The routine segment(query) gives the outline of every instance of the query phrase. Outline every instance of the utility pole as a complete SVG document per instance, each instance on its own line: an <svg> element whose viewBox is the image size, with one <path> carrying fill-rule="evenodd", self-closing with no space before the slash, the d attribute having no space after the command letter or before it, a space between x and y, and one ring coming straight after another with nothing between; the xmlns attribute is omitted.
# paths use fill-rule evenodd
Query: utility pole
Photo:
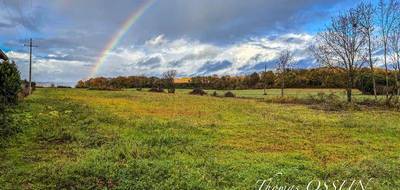
<svg viewBox="0 0 400 190"><path fill-rule="evenodd" d="M32 38L30 38L29 44L25 44L23 45L29 47L30 53L29 68L29 94L33 93L32 92L32 49L33 47L37 47L39 46L34 46L32 42Z"/></svg>

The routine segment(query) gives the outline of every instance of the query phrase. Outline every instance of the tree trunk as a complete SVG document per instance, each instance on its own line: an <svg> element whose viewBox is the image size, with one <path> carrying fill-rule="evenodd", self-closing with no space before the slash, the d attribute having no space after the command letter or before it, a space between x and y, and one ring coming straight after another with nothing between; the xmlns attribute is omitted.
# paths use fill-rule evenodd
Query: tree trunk
<svg viewBox="0 0 400 190"><path fill-rule="evenodd" d="M373 64L372 55L371 41L371 37L369 35L368 40L368 47L369 61L372 77L373 89L373 91L374 95L376 101L377 99L377 95L376 84L374 68Z"/></svg>
<svg viewBox="0 0 400 190"><path fill-rule="evenodd" d="M384 57L385 73L386 89L385 88L386 97L386 101L390 100L389 99L389 78L388 73L387 58L387 42L384 42Z"/></svg>
<svg viewBox="0 0 400 190"><path fill-rule="evenodd" d="M352 93L353 81L354 83L353 79L353 75L350 73L348 73L348 79L346 93L347 91L347 102L351 103L352 101Z"/></svg>

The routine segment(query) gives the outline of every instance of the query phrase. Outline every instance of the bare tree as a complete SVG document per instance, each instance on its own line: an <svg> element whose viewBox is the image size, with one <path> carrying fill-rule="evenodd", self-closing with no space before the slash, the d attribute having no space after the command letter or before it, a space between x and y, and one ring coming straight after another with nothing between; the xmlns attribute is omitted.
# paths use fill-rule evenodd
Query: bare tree
<svg viewBox="0 0 400 190"><path fill-rule="evenodd" d="M177 74L177 71L175 70L171 70L167 71L163 73L163 77L166 87L168 88L168 92L171 93L175 93L175 83L174 81Z"/></svg>
<svg viewBox="0 0 400 190"><path fill-rule="evenodd" d="M371 3L365 4L367 3L362 3L358 5L357 10L360 15L360 26L362 31L366 38L366 44L367 54L366 58L369 59L365 62L368 62L371 72L373 88L373 92L375 97L375 101L377 99L377 95L376 84L374 68L373 51L375 50L374 41L375 41L374 34L375 29L374 20L374 8Z"/></svg>
<svg viewBox="0 0 400 190"><path fill-rule="evenodd" d="M365 43L366 39L361 29L360 20L360 14L355 10L353 9L341 15L332 19L330 26L327 27L326 31L319 33L316 38L316 45L311 48L317 61L326 66L343 70L347 73L347 85L346 89L348 102L352 102L352 90L356 73L362 67L365 54L363 52L363 46Z"/></svg>
<svg viewBox="0 0 400 190"><path fill-rule="evenodd" d="M396 0L389 0L386 2L387 0L380 0L378 6L378 14L379 26L381 38L381 42L383 46L384 56L385 73L386 85L386 91L385 89L386 96L386 100L389 101L389 76L388 69L387 58L389 47L389 37L391 33L395 26L399 16L399 2Z"/></svg>
<svg viewBox="0 0 400 190"><path fill-rule="evenodd" d="M400 26L397 26L392 32L389 38L389 45L391 53L392 63L395 75L396 89L396 95L399 96L400 94L399 73L400 75Z"/></svg>
<svg viewBox="0 0 400 190"><path fill-rule="evenodd" d="M292 53L288 50L283 50L285 51L280 52L278 59L277 70L279 74L281 83L281 97L285 96L284 95L285 81L285 77L286 71L293 63L293 57Z"/></svg>

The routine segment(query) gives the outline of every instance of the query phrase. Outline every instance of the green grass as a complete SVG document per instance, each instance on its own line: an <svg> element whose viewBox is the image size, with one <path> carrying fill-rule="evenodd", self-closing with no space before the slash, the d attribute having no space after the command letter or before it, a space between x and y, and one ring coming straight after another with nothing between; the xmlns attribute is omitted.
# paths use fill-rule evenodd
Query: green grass
<svg viewBox="0 0 400 190"><path fill-rule="evenodd" d="M71 89L38 89L35 93L18 106L13 116L15 125L19 127L21 132L7 140L0 149L0 189L211 189L256 189L256 180L269 179L279 172L284 174L273 181L279 185L295 184L303 188L313 179L330 180L375 179L368 189L400 189L400 113L392 111L373 110L326 112L299 105L265 103L250 99L218 98L207 96L192 96L181 90L176 94L161 94L129 90L112 92ZM249 90L236 93L250 96L254 91ZM305 90L299 90L303 95Z"/></svg>
<svg viewBox="0 0 400 190"><path fill-rule="evenodd" d="M264 95L264 89L249 89L251 90L205 90L210 95L215 91L219 96L223 96L226 92L230 91L234 93L236 97L245 98L252 98L269 100L281 97L281 89L266 89L267 95ZM338 95L344 102L346 99L346 93L345 89L302 89L291 88L283 90L286 97L303 99L308 98L312 95L317 95L318 93L333 94ZM353 99L356 101L361 101L366 99L370 99L370 100L374 99L374 96L364 95L358 89L353 89ZM192 90L186 89L178 89L177 93L187 94ZM382 100L384 99L384 96L377 97Z"/></svg>
<svg viewBox="0 0 400 190"><path fill-rule="evenodd" d="M267 95L264 95L264 90L262 89L251 89L249 90L229 90L239 97L256 98L271 98L278 97L282 94L280 89L266 89ZM315 95L320 92L325 93L334 93L340 95L345 95L345 91L342 89L296 89L290 88L292 89L286 89L284 90L285 96L302 98L311 95ZM219 95L223 95L226 92L228 92L228 90L216 90L216 91ZM355 91L355 95L361 95L360 91L356 90ZM212 94L215 90L207 90L208 94ZM183 92L188 91L186 90L177 90Z"/></svg>

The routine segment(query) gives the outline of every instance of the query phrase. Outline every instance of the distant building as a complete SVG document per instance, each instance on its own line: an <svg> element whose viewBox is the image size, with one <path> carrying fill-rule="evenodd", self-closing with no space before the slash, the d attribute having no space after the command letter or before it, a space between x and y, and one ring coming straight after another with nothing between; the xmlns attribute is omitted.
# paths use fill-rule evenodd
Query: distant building
<svg viewBox="0 0 400 190"><path fill-rule="evenodd" d="M174 83L179 84L191 83L190 82L191 78L185 77L183 78L176 78L174 79Z"/></svg>
<svg viewBox="0 0 400 190"><path fill-rule="evenodd" d="M1 59L7 61L8 59L7 55L0 49L0 61Z"/></svg>

